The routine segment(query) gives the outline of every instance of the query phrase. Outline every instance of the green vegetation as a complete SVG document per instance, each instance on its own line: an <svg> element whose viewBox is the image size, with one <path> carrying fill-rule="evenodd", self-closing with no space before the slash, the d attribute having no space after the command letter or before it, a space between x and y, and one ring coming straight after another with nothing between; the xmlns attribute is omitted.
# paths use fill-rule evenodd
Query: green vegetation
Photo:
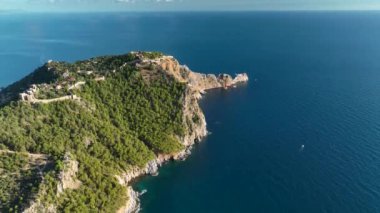
<svg viewBox="0 0 380 213"><path fill-rule="evenodd" d="M49 69L54 73L53 77L39 83L45 82L56 85L66 83L68 79L85 80L86 84L80 89L69 91L82 98L80 101L65 101L46 104L31 104L19 101L11 102L0 108L0 149L48 154L55 163L55 170L46 173L42 187L45 194L39 198L46 203L54 203L59 211L66 212L114 212L127 200L126 189L118 183L115 176L135 166L141 167L154 158L155 154L162 153L168 154L177 152L184 148L177 139L185 134L182 118L182 108L185 85L162 73L160 77L149 83L145 82L140 73L135 67L123 64L137 59L133 54L118 56L96 58L71 64L54 62L49 64ZM66 190L60 196L56 196L56 190L58 174L62 168L62 159L69 151L79 163L79 169L77 177L82 183L81 188L74 190ZM20 182L0 186L0 199L6 200L3 209L12 209L18 212L15 206L25 205L25 199L13 199L16 195L21 196L35 192L37 184L32 183L33 187L19 190L13 190ZM12 85L12 90L19 91L16 86L37 83L29 78ZM0 162L7 166L15 164L19 165L18 161L0 158ZM106 81L97 82L93 79L98 75L106 76ZM92 75L80 74L80 70L95 71ZM146 57L156 57L159 53L149 53ZM44 94L49 98L57 94ZM9 191L15 191L14 195L9 195ZM38 77L38 73L33 73L34 78ZM25 181L30 176L25 175Z"/></svg>
<svg viewBox="0 0 380 213"><path fill-rule="evenodd" d="M54 72L54 70L49 70L47 65L45 64L46 65L40 67L34 71L34 72L27 76L23 79L19 81L14 83L7 87L0 90L0 107L10 103L10 101L14 101L18 99L19 97L19 93L23 92L27 89L28 89L31 84L51 83L55 81L56 81L59 76L58 73ZM7 100L5 101L2 100Z"/></svg>
<svg viewBox="0 0 380 213"><path fill-rule="evenodd" d="M200 118L199 118L198 114L194 114L192 118L193 123L199 123L200 122Z"/></svg>
<svg viewBox="0 0 380 213"><path fill-rule="evenodd" d="M144 52L142 53L145 58L151 59L155 59L163 56L164 55L160 52Z"/></svg>
<svg viewBox="0 0 380 213"><path fill-rule="evenodd" d="M23 209L25 203L31 199L36 193L42 177L38 171L45 171L47 162L37 162L38 159L34 159L26 154L16 153L0 152L0 212L17 212Z"/></svg>

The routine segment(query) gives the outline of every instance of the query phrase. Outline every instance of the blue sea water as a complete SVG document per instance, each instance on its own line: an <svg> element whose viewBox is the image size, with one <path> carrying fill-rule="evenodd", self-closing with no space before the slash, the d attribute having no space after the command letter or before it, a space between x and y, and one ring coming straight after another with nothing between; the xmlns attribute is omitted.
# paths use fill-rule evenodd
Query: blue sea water
<svg viewBox="0 0 380 213"><path fill-rule="evenodd" d="M213 73L225 73L248 72L251 79L250 83L234 89L210 91L201 102L211 134L200 144L194 147L193 153L186 161L168 163L161 169L158 177L145 177L133 184L136 190L148 190L141 198L143 212L231 212L348 213L380 213L380 12L255 12L251 13L113 13L105 14L0 14L0 86L4 86L20 78L49 59L73 61L99 55L124 53L133 50L155 50L174 55L184 64L197 71Z"/></svg>

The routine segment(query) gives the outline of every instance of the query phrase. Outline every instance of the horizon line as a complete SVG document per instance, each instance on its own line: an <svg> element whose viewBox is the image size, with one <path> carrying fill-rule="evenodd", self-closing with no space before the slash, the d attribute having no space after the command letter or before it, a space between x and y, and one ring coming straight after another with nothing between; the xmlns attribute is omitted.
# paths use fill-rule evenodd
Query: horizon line
<svg viewBox="0 0 380 213"><path fill-rule="evenodd" d="M372 9L345 9L340 9L258 9L236 10L24 10L20 9L0 10L0 14L5 13L50 13L48 14L55 13L228 13L251 12L380 12L380 8Z"/></svg>

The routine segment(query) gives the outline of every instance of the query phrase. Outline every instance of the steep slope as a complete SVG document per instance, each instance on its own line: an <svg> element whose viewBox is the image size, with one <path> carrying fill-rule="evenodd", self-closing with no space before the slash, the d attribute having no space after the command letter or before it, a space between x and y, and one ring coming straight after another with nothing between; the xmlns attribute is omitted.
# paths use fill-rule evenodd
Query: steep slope
<svg viewBox="0 0 380 213"><path fill-rule="evenodd" d="M193 72L170 56L165 56L160 53L135 52L124 55L100 57L74 63L49 62L30 75L0 92L0 150L24 151L48 155L55 167L50 171L43 174L34 200L23 200L16 204L29 212L59 212L63 211L74 212L90 212L94 211L111 212L122 211L129 212L137 209L138 203L132 191L127 189L128 181L140 175L156 173L158 166L170 159L184 158L189 152L189 148L207 134L205 118L198 104L198 100L204 90L222 87L227 88L237 83L247 81L248 77L244 73L233 79L228 75L205 75ZM9 211L11 207L4 207L1 211Z"/></svg>

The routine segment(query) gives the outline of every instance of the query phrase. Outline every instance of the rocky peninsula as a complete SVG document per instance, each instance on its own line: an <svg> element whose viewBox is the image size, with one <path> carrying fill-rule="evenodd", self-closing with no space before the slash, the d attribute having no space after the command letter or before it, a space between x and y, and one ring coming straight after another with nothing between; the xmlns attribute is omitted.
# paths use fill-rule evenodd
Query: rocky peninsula
<svg viewBox="0 0 380 213"><path fill-rule="evenodd" d="M185 148L179 152L167 155L160 154L153 160L148 162L146 166L142 168L136 167L128 171L117 177L120 183L120 184L128 186L127 190L130 198L125 206L120 209L117 213L131 213L139 211L139 193L134 191L128 184L135 178L144 175L152 175L157 174L159 168L164 163L170 160L177 160L186 158L191 153L191 149L194 144L201 141L203 137L207 136L206 120L198 102L202 97L206 90L208 90L220 88L227 89L238 84L247 82L249 79L246 73L237 74L234 78L227 74L220 74L217 76L213 74L207 74L191 71L190 68L185 65L181 65L173 56L163 56L153 60L149 59L144 59L143 55L139 54L140 61L136 63L136 66L140 68L142 72L144 72L144 68L154 66L165 73L166 75L173 76L178 82L185 83L187 87L183 104L183 121L193 121L194 117L198 118L199 122L193 122L183 123L187 126L185 136L180 139Z"/></svg>
<svg viewBox="0 0 380 213"><path fill-rule="evenodd" d="M144 175L154 175L162 164L170 160L185 159L190 153L191 147L207 135L206 120L198 102L206 90L221 88L226 89L248 81L247 73L237 74L234 78L227 74L204 74L192 71L186 65L182 65L173 57L154 52L132 52L126 55L99 57L71 64L51 61L23 79L0 91L0 150L8 150L0 152L25 153L47 156L54 165L41 171L41 178L32 184L38 190L28 191L21 202L18 198L20 192L16 183L14 187L2 189L8 200L4 205L0 205L0 211L17 208L25 212L57 212L66 211L77 212L103 209L108 212L137 212L139 208L138 194L128 185L134 178Z"/></svg>

